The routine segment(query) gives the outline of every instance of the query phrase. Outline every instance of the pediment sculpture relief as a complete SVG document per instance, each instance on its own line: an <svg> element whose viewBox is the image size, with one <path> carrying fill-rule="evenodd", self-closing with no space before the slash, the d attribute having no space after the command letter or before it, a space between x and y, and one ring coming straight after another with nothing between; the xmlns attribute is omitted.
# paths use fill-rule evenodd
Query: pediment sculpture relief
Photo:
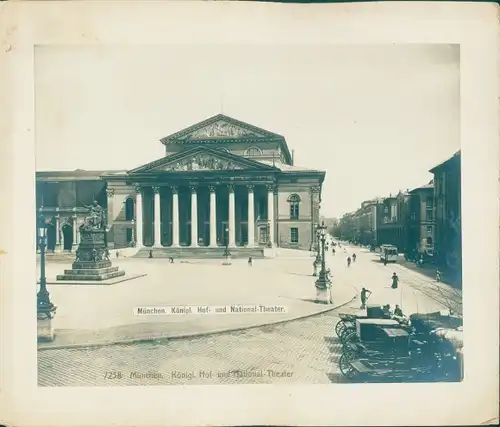
<svg viewBox="0 0 500 427"><path fill-rule="evenodd" d="M243 169L243 167L235 163L213 157L200 154L195 156L183 159L176 163L167 167L166 170L173 171L195 171L218 170L232 170Z"/></svg>
<svg viewBox="0 0 500 427"><path fill-rule="evenodd" d="M185 137L187 139L199 139L215 137L221 137L234 138L248 136L260 136L248 130L223 121L220 121L207 126L200 129L192 133Z"/></svg>

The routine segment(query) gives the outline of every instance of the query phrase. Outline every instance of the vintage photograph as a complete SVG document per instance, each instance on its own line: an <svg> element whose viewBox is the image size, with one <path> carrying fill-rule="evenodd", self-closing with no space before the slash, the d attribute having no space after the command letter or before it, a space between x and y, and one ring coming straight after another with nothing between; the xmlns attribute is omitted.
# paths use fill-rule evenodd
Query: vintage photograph
<svg viewBox="0 0 500 427"><path fill-rule="evenodd" d="M460 382L463 378L460 105L460 46L444 44L381 44L373 45L171 45L35 46L34 60L36 171L36 235L38 383L39 387L264 384L325 384L423 382Z"/></svg>

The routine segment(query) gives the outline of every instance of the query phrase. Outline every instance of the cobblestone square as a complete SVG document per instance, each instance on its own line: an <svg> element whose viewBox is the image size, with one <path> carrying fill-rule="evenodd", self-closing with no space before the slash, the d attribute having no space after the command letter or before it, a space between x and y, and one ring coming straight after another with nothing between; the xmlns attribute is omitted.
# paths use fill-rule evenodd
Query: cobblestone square
<svg viewBox="0 0 500 427"><path fill-rule="evenodd" d="M179 339L154 340L144 343L83 348L40 349L38 355L39 386L118 386L153 385L242 384L325 384L343 381L338 368L341 347L334 331L339 313L362 314L357 298L338 309L298 320L272 325L263 325L244 330ZM375 254L355 248L349 248L357 253L357 261L348 269L343 255L330 256L329 261L333 276L333 286L352 285L359 289L364 285L373 292L371 303L401 303L406 314L421 311L427 312L446 309L448 302L446 295L447 285L439 284L444 289L439 292L435 282L416 272L397 264L385 266L379 263ZM310 259L296 259L284 258L273 260L276 271L286 272L291 264L297 269L292 272L306 275ZM395 270L400 277L400 287L396 290L390 289L390 277ZM253 286L242 281L239 286ZM306 278L312 284L312 277Z"/></svg>

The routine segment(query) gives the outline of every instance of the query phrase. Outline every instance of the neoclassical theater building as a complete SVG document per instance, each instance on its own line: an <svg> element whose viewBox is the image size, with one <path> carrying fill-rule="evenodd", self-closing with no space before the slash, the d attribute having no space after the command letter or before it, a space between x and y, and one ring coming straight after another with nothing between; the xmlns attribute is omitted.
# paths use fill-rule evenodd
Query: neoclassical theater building
<svg viewBox="0 0 500 427"><path fill-rule="evenodd" d="M96 199L107 212L108 242L111 249L134 246L147 250L159 248L168 254L168 248L210 248L230 247L260 248L272 246L309 249L315 238L314 228L318 222L322 187L326 172L294 165L293 155L283 136L220 114L161 139L161 143L165 146L165 156L131 170L105 171L37 172L37 210L49 221L48 248L56 252L74 250L79 241L78 228L87 212L86 206Z"/></svg>

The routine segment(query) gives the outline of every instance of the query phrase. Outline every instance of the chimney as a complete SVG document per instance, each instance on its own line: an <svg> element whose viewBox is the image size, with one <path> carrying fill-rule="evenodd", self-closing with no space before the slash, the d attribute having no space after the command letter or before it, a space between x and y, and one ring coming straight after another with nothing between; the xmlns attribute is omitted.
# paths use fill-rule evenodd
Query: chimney
<svg viewBox="0 0 500 427"><path fill-rule="evenodd" d="M294 149L292 149L291 152L291 164L293 167L294 163Z"/></svg>

